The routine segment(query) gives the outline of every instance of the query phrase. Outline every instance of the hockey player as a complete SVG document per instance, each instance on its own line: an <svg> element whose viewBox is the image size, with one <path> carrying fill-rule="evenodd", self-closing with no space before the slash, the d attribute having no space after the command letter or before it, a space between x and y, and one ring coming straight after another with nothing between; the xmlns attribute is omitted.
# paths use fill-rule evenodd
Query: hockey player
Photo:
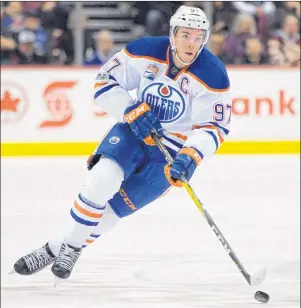
<svg viewBox="0 0 301 308"><path fill-rule="evenodd" d="M30 275L52 264L51 270L55 276L64 279L68 278L84 247L91 243L101 234L112 228L120 219L133 213L155 200L173 186L181 187L182 183L179 179L184 175L189 181L202 160L213 155L219 147L228 133L231 114L231 100L229 80L224 66L219 59L204 47L209 37L209 23L203 11L198 8L181 6L172 17L170 21L170 37L156 37L142 38L132 42L114 56L101 68L96 78L94 98L101 108L119 121L106 135L88 161L89 172L83 188L79 193L70 212L71 225L62 239L49 241L42 247L20 258L14 265L15 272L24 275ZM169 166L152 138L153 131L159 136L174 158L173 164ZM137 89L137 100L134 102L128 91Z"/></svg>

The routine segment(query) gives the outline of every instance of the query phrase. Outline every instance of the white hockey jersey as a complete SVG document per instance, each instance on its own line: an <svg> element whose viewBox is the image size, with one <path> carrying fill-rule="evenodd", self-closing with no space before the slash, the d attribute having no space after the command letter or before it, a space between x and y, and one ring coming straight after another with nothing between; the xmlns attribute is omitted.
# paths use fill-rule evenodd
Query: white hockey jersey
<svg viewBox="0 0 301 308"><path fill-rule="evenodd" d="M124 49L113 56L100 70L96 78L94 97L96 103L103 110L118 120L123 121L124 109L135 102L127 91L137 90L137 100L148 103L153 111L158 117L164 130L163 143L172 150L177 151L182 147L192 147L198 150L203 159L215 153L229 132L229 126L231 115L231 98L229 81L226 70L222 62L205 48L201 52L195 61L189 66L179 70L174 66L168 37L146 37L129 43Z"/></svg>

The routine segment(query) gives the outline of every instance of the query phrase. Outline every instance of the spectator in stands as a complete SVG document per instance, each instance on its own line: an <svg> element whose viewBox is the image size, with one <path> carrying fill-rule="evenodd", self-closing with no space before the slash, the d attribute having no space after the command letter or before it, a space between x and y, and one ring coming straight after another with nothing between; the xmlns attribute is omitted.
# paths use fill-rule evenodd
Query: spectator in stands
<svg viewBox="0 0 301 308"><path fill-rule="evenodd" d="M283 49L281 44L280 41L274 38L272 38L268 40L267 47L267 51L269 59L269 64L274 65L284 65L285 63L285 59Z"/></svg>
<svg viewBox="0 0 301 308"><path fill-rule="evenodd" d="M232 5L241 13L245 13L253 15L254 17L260 15L271 15L275 12L276 8L274 3L269 1L232 1Z"/></svg>
<svg viewBox="0 0 301 308"><path fill-rule="evenodd" d="M10 2L3 4L3 8L1 5L1 64L10 64L12 59L11 60L12 50L15 48L17 39L18 33L23 27L23 12L22 3L18 1L13 1L15 2Z"/></svg>
<svg viewBox="0 0 301 308"><path fill-rule="evenodd" d="M245 53L244 45L245 47L245 40L250 37L256 36L256 27L255 20L253 16L249 14L239 13L235 18L232 26L231 31L225 40L224 47L225 58L224 60L226 64L241 64Z"/></svg>
<svg viewBox="0 0 301 308"><path fill-rule="evenodd" d="M251 64L255 65L268 64L269 60L267 56L265 55L263 46L259 38L257 37L250 37L246 39L245 44L245 50L244 61L240 64Z"/></svg>
<svg viewBox="0 0 301 308"><path fill-rule="evenodd" d="M84 64L87 65L102 65L106 63L112 56L113 55L114 41L112 35L109 31L103 30L105 31L100 31L95 37L95 43L96 47L94 51L92 48L88 48L85 53L85 59Z"/></svg>
<svg viewBox="0 0 301 308"><path fill-rule="evenodd" d="M281 29L282 26L287 15L292 15L296 17L299 21L300 23L300 6L301 8L300 2L286 1L282 2L277 3L277 8L275 14L274 28L277 29Z"/></svg>
<svg viewBox="0 0 301 308"><path fill-rule="evenodd" d="M14 39L8 37L3 35L1 35L1 65L7 64L11 64L12 62L11 53L12 55L12 50L14 50L17 45Z"/></svg>
<svg viewBox="0 0 301 308"><path fill-rule="evenodd" d="M287 43L284 48L285 62L286 65L293 66L300 66L300 44L288 43Z"/></svg>
<svg viewBox="0 0 301 308"><path fill-rule="evenodd" d="M274 36L284 45L288 43L300 44L300 43L299 20L295 16L291 15L287 15L284 20L283 22L282 29L275 32Z"/></svg>
<svg viewBox="0 0 301 308"><path fill-rule="evenodd" d="M39 10L43 3L42 1L22 1L23 6L23 10L26 12L37 12Z"/></svg>
<svg viewBox="0 0 301 308"><path fill-rule="evenodd" d="M145 28L147 36L165 36L169 35L169 21L174 12L182 5L181 1L148 1L149 10L146 15Z"/></svg>
<svg viewBox="0 0 301 308"><path fill-rule="evenodd" d="M48 61L47 57L45 53L43 54L40 49L35 48L35 43L36 39L35 37L35 33L29 30L21 30L18 37L19 45L15 49L16 64L31 64L29 65L38 64L46 64Z"/></svg>
<svg viewBox="0 0 301 308"><path fill-rule="evenodd" d="M23 10L22 3L18 1L10 1L3 9L3 11L1 15L1 32L3 31L4 32L8 31L10 33L18 33L23 27Z"/></svg>
<svg viewBox="0 0 301 308"><path fill-rule="evenodd" d="M221 32L221 31L225 32L229 32L231 28L232 24L233 21L237 13L237 11L233 6L231 2L221 1L214 1L213 4L214 8L213 13L213 22L212 31L215 32Z"/></svg>
<svg viewBox="0 0 301 308"><path fill-rule="evenodd" d="M296 66L300 64L300 21L296 16L292 15L288 15L284 18L282 29L275 32L274 38L278 40L280 44L283 51L285 60L285 64L291 66Z"/></svg>
<svg viewBox="0 0 301 308"><path fill-rule="evenodd" d="M48 49L50 49L50 61L52 64L65 65L72 64L74 57L73 34L69 27L69 19L71 10L71 6L64 5L53 1L49 1L43 3L40 9L39 13L41 17L43 27L48 30L49 36L48 45Z"/></svg>
<svg viewBox="0 0 301 308"><path fill-rule="evenodd" d="M267 1L233 1L232 4L238 11L242 13L251 14L255 19L257 26L257 32L260 37L265 40L267 39L272 28L275 17L276 6L273 2Z"/></svg>
<svg viewBox="0 0 301 308"><path fill-rule="evenodd" d="M210 42L211 52L215 55L219 57L223 62L226 57L224 53L223 46L225 39L225 35L220 31L221 32L212 33L210 37Z"/></svg>
<svg viewBox="0 0 301 308"><path fill-rule="evenodd" d="M39 53L44 54L47 52L47 45L48 37L46 32L41 25L41 19L39 18L39 14L36 12L28 12L30 13L26 13L24 20L24 29L27 30L34 32L35 36L35 42L34 42L36 51L37 50L39 50Z"/></svg>
<svg viewBox="0 0 301 308"><path fill-rule="evenodd" d="M145 36L145 25L146 17L149 11L149 7L148 2L144 1L136 1L133 3L133 7L136 11L137 12L133 18L134 26L132 30L134 39L137 39L142 37Z"/></svg>

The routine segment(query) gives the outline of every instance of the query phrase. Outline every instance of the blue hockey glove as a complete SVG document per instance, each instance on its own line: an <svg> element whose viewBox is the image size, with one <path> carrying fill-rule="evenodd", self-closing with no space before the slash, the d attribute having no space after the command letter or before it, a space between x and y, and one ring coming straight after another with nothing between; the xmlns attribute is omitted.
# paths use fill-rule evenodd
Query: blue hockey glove
<svg viewBox="0 0 301 308"><path fill-rule="evenodd" d="M198 151L193 148L187 148L183 147L178 153L173 162L171 166L167 165L165 167L165 174L167 178L171 184L178 187L182 187L183 185L180 179L182 175L189 181L191 178L197 166L200 162L202 158L201 157Z"/></svg>
<svg viewBox="0 0 301 308"><path fill-rule="evenodd" d="M163 129L158 118L151 110L150 106L145 102L139 102L132 105L125 109L124 116L126 121L137 138L149 145L156 145L151 135L152 132L155 131L158 137L161 137L163 133Z"/></svg>

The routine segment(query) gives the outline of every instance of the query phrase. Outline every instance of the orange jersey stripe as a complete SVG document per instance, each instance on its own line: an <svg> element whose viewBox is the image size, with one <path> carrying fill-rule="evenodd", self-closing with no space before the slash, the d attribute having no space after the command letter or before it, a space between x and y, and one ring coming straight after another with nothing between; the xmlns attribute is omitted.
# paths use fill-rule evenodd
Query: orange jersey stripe
<svg viewBox="0 0 301 308"><path fill-rule="evenodd" d="M184 140L185 142L188 138L188 137L179 133L175 133L169 132L170 134L175 136L179 138L180 139Z"/></svg>
<svg viewBox="0 0 301 308"><path fill-rule="evenodd" d="M229 87L225 89L216 89L212 88L206 84L206 83L190 72L186 72L186 74L187 74L196 80L209 90L215 92L226 92L231 88Z"/></svg>
<svg viewBox="0 0 301 308"><path fill-rule="evenodd" d="M198 126L196 124L195 128L204 128L215 129L217 132L220 143L224 142L224 140L222 136L221 135L220 131L216 126L212 125Z"/></svg>
<svg viewBox="0 0 301 308"><path fill-rule="evenodd" d="M87 216L94 218L100 218L104 215L100 214L97 214L89 211L81 207L77 202L76 200L74 203L74 207L81 213Z"/></svg>
<svg viewBox="0 0 301 308"><path fill-rule="evenodd" d="M103 86L109 83L107 82L97 82L99 83L95 83L94 87L94 91L97 87L99 87Z"/></svg>
<svg viewBox="0 0 301 308"><path fill-rule="evenodd" d="M167 61L158 59L156 58L151 57L147 56L133 55L130 53L124 48L123 50L129 57L134 58L138 58L145 59L158 62L160 63L167 64Z"/></svg>

